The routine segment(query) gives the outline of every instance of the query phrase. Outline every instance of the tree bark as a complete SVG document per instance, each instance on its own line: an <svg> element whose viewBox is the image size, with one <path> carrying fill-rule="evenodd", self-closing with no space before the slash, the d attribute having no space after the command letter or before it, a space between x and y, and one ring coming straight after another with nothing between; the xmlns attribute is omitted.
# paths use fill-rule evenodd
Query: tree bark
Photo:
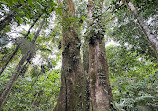
<svg viewBox="0 0 158 111"><path fill-rule="evenodd" d="M84 111L90 111L90 90L89 83L90 83L88 74L89 68L89 45L87 40L85 37L83 48L83 64L84 74L86 78L86 94L85 98L86 104L86 110Z"/></svg>
<svg viewBox="0 0 158 111"><path fill-rule="evenodd" d="M15 82L19 75L19 73L17 72L21 71L21 69L23 65L26 60L28 55L24 55L26 56L23 56L16 68L15 71L10 79L7 84L4 90L1 95L0 100L0 109L2 107L5 102L10 90L11 90L12 87L14 82Z"/></svg>
<svg viewBox="0 0 158 111"><path fill-rule="evenodd" d="M89 67L90 85L90 91L91 97L92 111L97 111L95 110L104 111L110 110L110 105L112 98L112 91L110 85L108 70L108 68L105 49L104 39L102 40L96 40L95 39L94 44L89 44Z"/></svg>
<svg viewBox="0 0 158 111"><path fill-rule="evenodd" d="M0 108L3 106L10 91L14 83L18 77L20 73L25 65L24 62L29 60L33 57L31 53L29 52L24 55L15 69L15 70L12 76L8 82L5 88L0 97ZM33 43L36 41L37 37L38 36L41 29L44 23L44 21L42 21L36 33L32 42Z"/></svg>
<svg viewBox="0 0 158 111"><path fill-rule="evenodd" d="M63 33L62 46L63 49L62 54L62 60L61 79L61 84L60 91L56 107L55 107L54 111L85 111L84 96L85 89L84 88L85 86L83 69L81 64L80 49L80 41L76 32L75 28L75 23L69 23L71 22L67 19L69 18L73 18L75 13L75 10L74 5L72 0L68 0L68 2L67 3L66 0L63 2L63 6L67 8L63 9L63 13L62 18L64 24L66 20L66 24L63 25L63 30L62 28ZM61 3L59 0L58 3Z"/></svg>
<svg viewBox="0 0 158 111"><path fill-rule="evenodd" d="M90 35L89 44L89 69L90 87L91 106L91 110L94 111L110 111L111 107L110 106L112 99L112 92L109 79L108 68L107 60L106 55L104 37L103 30L101 27L103 26L99 26L99 23L101 20L102 19L100 15L94 15L95 8L94 5L98 5L93 3L97 3L97 1L93 2L95 1L89 0L88 8L89 12L89 26L92 26L97 24L97 26L94 26L92 30L89 35ZM101 13L102 11L102 2L98 2L99 9L96 10L100 10ZM93 29L100 30L98 29L102 29L102 30L97 32L93 31ZM98 23L94 23L95 19L99 20L96 22Z"/></svg>
<svg viewBox="0 0 158 111"><path fill-rule="evenodd" d="M129 8L137 20L138 23L142 30L145 34L147 37L147 38L151 44L153 49L154 49L154 50L158 55L158 37L149 29L147 25L144 21L142 17L143 16L140 16L137 12L137 11L132 2L129 2L128 5Z"/></svg>

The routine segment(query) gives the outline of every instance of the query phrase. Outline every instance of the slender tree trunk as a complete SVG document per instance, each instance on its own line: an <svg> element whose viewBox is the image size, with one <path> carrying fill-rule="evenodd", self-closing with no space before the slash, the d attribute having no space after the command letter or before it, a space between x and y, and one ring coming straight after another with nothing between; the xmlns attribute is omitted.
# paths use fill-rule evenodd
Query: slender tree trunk
<svg viewBox="0 0 158 111"><path fill-rule="evenodd" d="M18 77L19 73L17 72L21 71L21 69L23 65L26 60L28 55L24 55L26 56L23 56L16 68L15 71L10 79L7 84L6 87L2 93L0 99L0 109L2 107L5 102L10 90L11 90L12 87L14 82L15 82Z"/></svg>
<svg viewBox="0 0 158 111"><path fill-rule="evenodd" d="M13 53L12 52L11 56L9 56L6 62L3 66L0 71L0 75L1 75L9 63L13 58L15 56L19 49L19 46L17 46ZM30 27L27 33L24 38L27 38L30 33L30 31L34 26L41 16L42 14L33 22L33 23Z"/></svg>
<svg viewBox="0 0 158 111"><path fill-rule="evenodd" d="M158 55L158 37L149 29L147 25L144 21L141 15L138 14L137 11L132 2L130 2L129 1L128 6L132 13L135 17L136 18L139 25L142 29L142 30L145 34L147 37L147 38L151 44L153 49L155 50ZM125 2L122 3L127 4Z"/></svg>
<svg viewBox="0 0 158 111"><path fill-rule="evenodd" d="M62 46L63 50L62 55L62 60L61 79L61 86L59 96L56 107L55 107L54 111L85 111L84 108L85 108L84 99L84 91L85 93L84 84L85 84L84 79L84 75L81 63L80 52L80 45L79 47L80 41L77 34L76 33L75 27L75 23L70 23L70 20L69 22L68 18L73 17L75 12L74 5L72 0L68 0L68 2L66 2L66 0L63 3L64 7L66 7L66 9L63 9L63 16L62 18L64 23L65 23L63 26L63 35ZM66 24L65 22L66 20Z"/></svg>
<svg viewBox="0 0 158 111"><path fill-rule="evenodd" d="M96 4L93 3L97 3L97 1L91 0L89 0L89 16L90 22L89 20L89 25L95 27L92 27L92 31L90 31L89 48L89 71L90 85L90 89L91 105L92 111L110 111L110 104L112 100L112 91L110 85L108 70L108 67L106 55L104 38L103 31L102 26L99 26L99 22L101 22L101 15L94 15L99 13L93 13L97 10L100 10L99 14L100 13L102 12L102 3L98 1L99 5L100 8L95 7L94 5L98 5ZM93 29L100 30L98 29L102 29L101 31L95 32ZM96 20L97 18L97 22L96 24ZM94 22L95 20L95 24Z"/></svg>
<svg viewBox="0 0 158 111"><path fill-rule="evenodd" d="M25 63L24 65L25 61L28 61L33 57L31 53L29 52L23 56L16 68L12 76L8 82L5 88L0 97L0 108L3 106L10 91L14 83L18 77L20 73L25 65ZM42 21L36 33L32 42L33 43L35 43L36 40L42 27L44 23L44 21Z"/></svg>

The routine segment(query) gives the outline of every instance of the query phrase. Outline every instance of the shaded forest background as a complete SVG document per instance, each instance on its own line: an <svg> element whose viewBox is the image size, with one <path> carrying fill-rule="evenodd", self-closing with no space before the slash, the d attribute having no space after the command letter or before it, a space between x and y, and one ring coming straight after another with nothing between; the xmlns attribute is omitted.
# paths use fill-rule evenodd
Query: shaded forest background
<svg viewBox="0 0 158 111"><path fill-rule="evenodd" d="M66 43L70 42L70 48L72 44L72 48L77 56L78 52L81 57L76 56L70 57L74 63L80 59L84 72L86 81L80 81L83 89L90 86L87 86L89 77L86 72L87 62L89 62L89 58L87 48L92 39L100 39L91 37L100 32L105 47L108 66L108 73L111 86L112 90L113 100L109 103L114 107L110 110L123 111L158 111L158 61L157 57L158 51L158 37L157 39L158 31L158 0L101 0L102 6L98 5L99 0L91 0L87 1L81 0L73 1L75 12L67 7L69 4L71 8L71 3L67 3L67 0L60 1L60 0L55 1L51 0L0 0L0 96L0 106L2 111L23 111L27 110L36 111L49 111L53 110L58 102L58 96L60 99L60 88L62 83L61 78L61 72L65 70L63 67L67 67L68 72L71 72L71 67L67 66L67 61L63 62L63 53L68 46ZM77 34L78 39L62 39L66 36L72 36L63 32L68 30L74 34ZM93 1L93 5L94 9L92 17L89 14L89 1ZM132 3L137 10L137 14L134 13L128 3ZM88 99L85 107L92 107ZM85 94L89 94L89 89L85 89L88 90ZM87 95L83 98L90 97ZM78 71L81 67L77 67ZM78 47L74 50L73 47ZM79 101L77 97L76 101Z"/></svg>

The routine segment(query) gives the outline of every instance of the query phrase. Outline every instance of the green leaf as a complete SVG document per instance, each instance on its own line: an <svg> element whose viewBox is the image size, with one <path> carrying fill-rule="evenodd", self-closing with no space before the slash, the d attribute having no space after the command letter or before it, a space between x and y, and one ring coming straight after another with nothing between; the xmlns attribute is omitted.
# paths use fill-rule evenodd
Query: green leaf
<svg viewBox="0 0 158 111"><path fill-rule="evenodd" d="M13 1L11 0L7 0L8 2L9 7L10 6L13 5Z"/></svg>
<svg viewBox="0 0 158 111"><path fill-rule="evenodd" d="M33 9L34 5L32 4L32 0L28 0L28 3Z"/></svg>
<svg viewBox="0 0 158 111"><path fill-rule="evenodd" d="M16 21L17 19L20 24L24 22L23 21L19 16L16 16Z"/></svg>
<svg viewBox="0 0 158 111"><path fill-rule="evenodd" d="M62 15L62 9L61 8L57 8L57 12L61 15Z"/></svg>
<svg viewBox="0 0 158 111"><path fill-rule="evenodd" d="M30 19L30 17L28 13L26 13L27 20L28 19Z"/></svg>
<svg viewBox="0 0 158 111"><path fill-rule="evenodd" d="M19 0L22 2L20 3L24 5L25 4L24 0Z"/></svg>
<svg viewBox="0 0 158 111"><path fill-rule="evenodd" d="M45 48L40 48L40 50L46 52L50 52L51 54L51 49Z"/></svg>

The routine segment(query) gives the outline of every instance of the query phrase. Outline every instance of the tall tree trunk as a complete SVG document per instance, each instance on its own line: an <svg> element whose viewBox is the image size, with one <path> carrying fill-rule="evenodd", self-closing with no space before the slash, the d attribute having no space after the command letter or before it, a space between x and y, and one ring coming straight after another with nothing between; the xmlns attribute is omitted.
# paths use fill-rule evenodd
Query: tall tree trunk
<svg viewBox="0 0 158 111"><path fill-rule="evenodd" d="M89 65L89 44L87 43L89 43L87 39L85 37L83 48L83 67L86 74L88 77Z"/></svg>
<svg viewBox="0 0 158 111"><path fill-rule="evenodd" d="M85 111L90 111L90 95L89 82L89 78L88 74L89 68L89 45L87 40L85 37L83 48L83 64L84 74L86 78L86 96L85 97L86 107Z"/></svg>
<svg viewBox="0 0 158 111"><path fill-rule="evenodd" d="M104 29L102 29L102 26L99 25L99 22L101 22L102 18L101 16L102 8L102 2L97 1L93 0L89 0L89 9L88 7L89 13L89 24L92 28L89 35L90 35L89 44L89 69L90 87L91 105L92 111L108 111L112 108L110 108L110 104L112 100L112 91L110 85L108 70L108 66L107 61L105 47L104 36L103 31L104 33ZM97 9L97 5L93 3L98 3L98 7ZM101 31L97 31L97 32L94 30L99 30L101 29ZM99 11L97 14L96 11L99 10ZM99 14L101 15L97 15L98 14Z"/></svg>
<svg viewBox="0 0 158 111"><path fill-rule="evenodd" d="M3 66L0 71L0 75L1 75L9 63L10 61L11 63L11 61L18 51L19 50L19 46L17 46L13 53L9 56L6 62ZM24 38L26 38L27 40L27 38L30 33L30 31L34 26L41 16L42 15L41 13L39 17L37 17L37 18L30 27L27 33Z"/></svg>
<svg viewBox="0 0 158 111"><path fill-rule="evenodd" d="M19 73L17 72L22 71L19 69L21 69L23 65L26 60L28 55L24 55L26 56L23 56L16 68L15 71L10 79L7 84L6 87L2 93L0 99L0 109L2 107L5 102L10 90L11 90L12 87L14 82L15 82L18 77Z"/></svg>
<svg viewBox="0 0 158 111"><path fill-rule="evenodd" d="M33 56L32 57L32 53L29 52L24 55L15 69L15 70L12 76L8 82L5 88L0 97L0 109L2 107L5 102L10 90L11 90L12 87L14 83L18 77L23 68L24 66L25 68L25 61L29 61ZM40 25L36 33L32 42L32 43L36 43L35 42L39 34L40 30L41 30L44 23L44 20L43 20Z"/></svg>
<svg viewBox="0 0 158 111"><path fill-rule="evenodd" d="M110 103L112 99L112 93L109 80L108 68L105 49L104 39L102 40L96 39L95 42L94 40L92 45L90 42L89 47L89 67L90 85L90 90L92 106L92 111L97 111L95 110L103 111L110 110Z"/></svg>
<svg viewBox="0 0 158 111"><path fill-rule="evenodd" d="M147 25L144 21L141 15L138 14L137 11L132 2L130 2L129 1L128 6L132 13L135 17L136 18L138 23L142 30L145 34L147 37L147 38L151 44L153 49L154 49L154 50L158 55L158 37L149 29ZM128 4L124 2L123 2L126 6Z"/></svg>
<svg viewBox="0 0 158 111"><path fill-rule="evenodd" d="M75 10L74 5L72 0L64 0L63 5L65 7L66 7L63 11L62 20L63 18L63 25L62 34L63 32L62 46L63 50L62 55L62 60L61 79L61 84L59 96L56 107L55 107L54 111L86 111L84 110L85 106L84 101L84 94L83 92L85 91L84 87L85 82L84 81L84 76L83 69L81 64L80 51L80 41L76 32L75 28L75 23L71 21L67 20L70 18L73 18L75 13ZM62 2L57 2L60 3Z"/></svg>

